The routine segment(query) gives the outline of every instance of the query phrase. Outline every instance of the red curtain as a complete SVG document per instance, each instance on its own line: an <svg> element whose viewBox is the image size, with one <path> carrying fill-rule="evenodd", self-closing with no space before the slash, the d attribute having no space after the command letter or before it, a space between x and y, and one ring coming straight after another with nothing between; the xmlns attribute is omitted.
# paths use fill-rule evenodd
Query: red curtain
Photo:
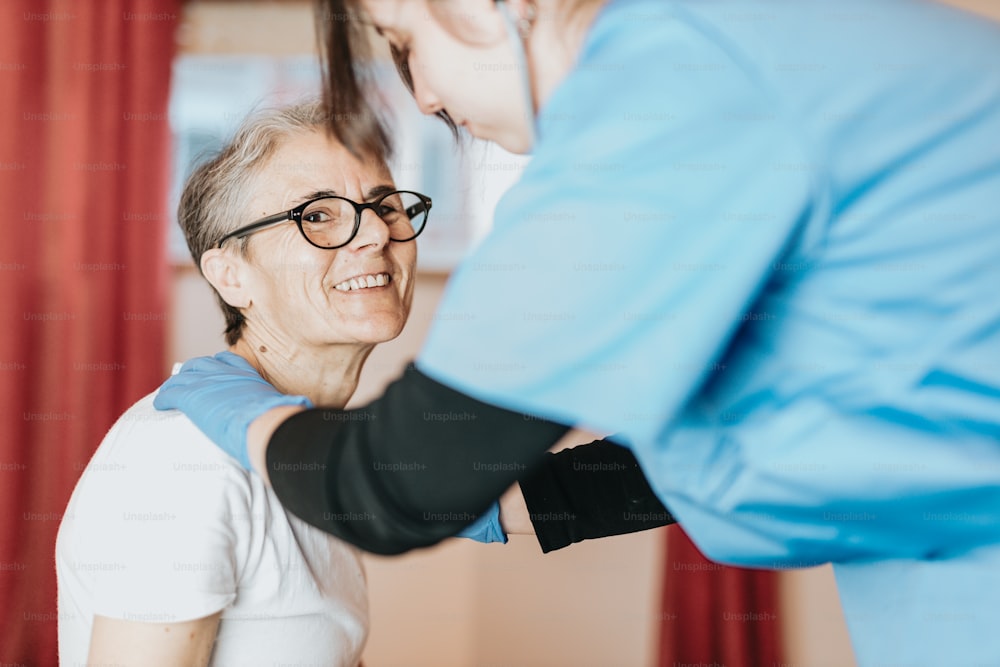
<svg viewBox="0 0 1000 667"><path fill-rule="evenodd" d="M666 571L663 584L659 664L665 667L692 665L719 667L748 667L783 664L781 648L781 630L778 595L778 573L722 566L706 559L678 525L667 529Z"/></svg>
<svg viewBox="0 0 1000 667"><path fill-rule="evenodd" d="M164 377L168 269L165 257L166 202L169 173L168 91L180 0L98 0L63 2L5 0L0 7L0 195L2 230L0 238L0 551L0 664L56 666L56 591L53 556L56 531L73 486L106 430L127 406L156 387Z"/></svg>

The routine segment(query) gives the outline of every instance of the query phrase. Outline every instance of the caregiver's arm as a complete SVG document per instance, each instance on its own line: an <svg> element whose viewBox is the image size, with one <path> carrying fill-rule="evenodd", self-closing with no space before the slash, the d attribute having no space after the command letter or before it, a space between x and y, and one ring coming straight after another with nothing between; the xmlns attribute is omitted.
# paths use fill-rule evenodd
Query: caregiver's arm
<svg viewBox="0 0 1000 667"><path fill-rule="evenodd" d="M365 407L348 411L316 409L289 412L289 408L273 410L254 422L250 430L251 459L259 467L265 437L272 431L265 453L266 474L284 506L309 523L369 551L384 554L399 553L415 547L431 545L458 532L538 462L541 456L568 430L565 426L541 420L526 420L523 414L488 405L443 385L412 368L389 386L383 396Z"/></svg>
<svg viewBox="0 0 1000 667"><path fill-rule="evenodd" d="M543 553L556 550L580 541L641 531L676 522L654 493L630 450L605 439L546 454L536 470L506 492L501 502L504 529L509 533L535 534ZM284 505L311 523L337 535L353 525L352 536L359 537L382 522L390 529L385 508L380 522L374 509L340 507L327 490L327 473L334 470L322 458L331 455L328 446L307 451L296 439L305 435L302 431L283 430L268 450L268 442L285 420L302 411L294 407L282 407L268 412L252 424L247 436L251 462L265 479L281 479L274 486ZM430 529L439 539L455 532L470 511L426 509L419 530ZM496 459L497 443L486 448L493 459L473 464L471 468L507 469L515 474L526 466L512 459L505 464ZM368 412L319 411L324 419L344 422ZM422 464L415 460L380 466L388 472L402 473L407 466L418 469ZM508 413L515 424L545 424L516 413ZM395 551L408 548L402 544L392 548L382 539L379 545L367 544L364 548ZM459 477L432 479L429 484L451 486ZM307 432L317 421L306 418L300 426ZM366 469L378 470L379 464L373 461ZM503 433L513 436L517 434L508 427ZM450 429L457 435L465 431L461 428ZM524 428L519 433L530 433L534 429Z"/></svg>

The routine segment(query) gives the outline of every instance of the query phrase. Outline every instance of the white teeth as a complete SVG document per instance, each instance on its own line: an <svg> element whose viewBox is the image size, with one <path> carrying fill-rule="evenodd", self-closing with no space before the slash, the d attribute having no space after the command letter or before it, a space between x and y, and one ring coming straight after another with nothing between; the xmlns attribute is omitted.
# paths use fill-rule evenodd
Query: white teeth
<svg viewBox="0 0 1000 667"><path fill-rule="evenodd" d="M379 274L371 274L350 279L342 282L334 286L334 289L341 291L351 291L387 285L389 282L389 274L381 273Z"/></svg>

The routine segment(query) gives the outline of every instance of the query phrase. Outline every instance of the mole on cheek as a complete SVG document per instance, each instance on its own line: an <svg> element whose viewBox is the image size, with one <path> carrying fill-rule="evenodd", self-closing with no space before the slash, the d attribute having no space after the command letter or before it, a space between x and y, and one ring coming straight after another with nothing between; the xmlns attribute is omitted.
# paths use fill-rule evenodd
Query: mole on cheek
<svg viewBox="0 0 1000 667"><path fill-rule="evenodd" d="M262 345L259 348L259 352L264 353L268 352L266 346Z"/></svg>

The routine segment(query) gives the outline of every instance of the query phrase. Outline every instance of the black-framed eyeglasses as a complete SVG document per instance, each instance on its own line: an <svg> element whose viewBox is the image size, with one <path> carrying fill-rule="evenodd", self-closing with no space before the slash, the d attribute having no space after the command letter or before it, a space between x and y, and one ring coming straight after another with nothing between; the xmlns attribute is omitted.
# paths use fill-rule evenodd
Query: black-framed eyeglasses
<svg viewBox="0 0 1000 667"><path fill-rule="evenodd" d="M332 195L311 199L289 210L262 218L248 225L227 234L220 239L216 247L220 248L230 238L242 238L272 226L288 221L294 221L303 237L313 246L323 249L336 249L347 245L354 239L360 228L362 212L370 208L388 227L391 240L401 242L413 240L423 231L432 203L431 197L412 191L393 191L382 195L371 202L359 203L343 197Z"/></svg>

